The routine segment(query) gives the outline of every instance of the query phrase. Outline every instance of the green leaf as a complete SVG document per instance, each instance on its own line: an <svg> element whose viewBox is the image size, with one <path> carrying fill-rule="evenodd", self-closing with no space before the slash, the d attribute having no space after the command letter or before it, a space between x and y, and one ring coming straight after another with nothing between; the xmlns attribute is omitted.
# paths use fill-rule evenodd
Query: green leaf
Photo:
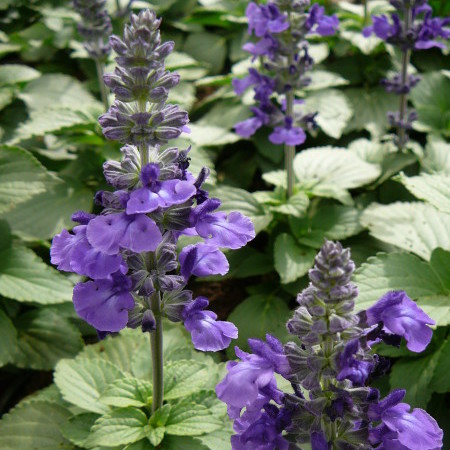
<svg viewBox="0 0 450 450"><path fill-rule="evenodd" d="M90 211L92 207L92 192L76 182L69 182L65 183L58 183L53 186L46 192L35 196L31 199L23 203L12 211L3 215L3 218L9 222L14 233L25 239L48 239L60 232L64 228L70 229L75 225L71 220L71 216L75 210L81 210Z"/></svg>
<svg viewBox="0 0 450 450"><path fill-rule="evenodd" d="M86 448L94 448L98 446L105 446L109 447L128 444L138 441L146 436L148 431L148 420L146 414L142 411L132 407L128 407L115 410L101 417L94 423L89 436L85 443Z"/></svg>
<svg viewBox="0 0 450 450"><path fill-rule="evenodd" d="M339 140L353 113L351 106L346 97L341 91L334 89L327 89L313 92L306 97L305 104L305 110L308 112L318 112L316 120L321 129L329 136Z"/></svg>
<svg viewBox="0 0 450 450"><path fill-rule="evenodd" d="M19 204L46 190L46 185L50 178L49 174L43 166L27 151L18 147L14 147L0 146L0 214L13 209Z"/></svg>
<svg viewBox="0 0 450 450"><path fill-rule="evenodd" d="M318 90L326 88L340 86L349 84L348 80L347 80L340 75L336 73L323 70L314 70L310 73L311 83L304 89L311 91Z"/></svg>
<svg viewBox="0 0 450 450"><path fill-rule="evenodd" d="M278 235L274 244L274 254L275 268L279 275L283 284L289 283L294 281L306 274L313 264L316 253L315 250L307 247L303 247L298 245L292 236L286 233Z"/></svg>
<svg viewBox="0 0 450 450"><path fill-rule="evenodd" d="M29 450L33 449L46 450L74 450L73 445L63 437L59 428L72 414L65 408L56 404L40 401L25 404L16 407L3 417L0 423L0 447L3 450Z"/></svg>
<svg viewBox="0 0 450 450"><path fill-rule="evenodd" d="M173 406L165 426L167 434L181 436L197 436L214 431L222 427L222 422L211 414L211 412L204 406L187 401L183 401Z"/></svg>
<svg viewBox="0 0 450 450"><path fill-rule="evenodd" d="M421 175L412 177L407 177L403 172L393 179L401 183L417 198L427 202L441 211L448 213L450 213L450 176L447 176L439 174L430 174L422 173Z"/></svg>
<svg viewBox="0 0 450 450"><path fill-rule="evenodd" d="M238 339L235 341L235 345L244 350L248 350L248 338L257 338L264 339L267 332L273 334L281 340L285 339L287 335L286 324L291 315L288 305L280 298L270 294L266 295L258 294L249 297L239 304L231 313L228 318L233 323L238 327L239 331ZM234 347L229 347L227 352L230 359L234 358Z"/></svg>
<svg viewBox="0 0 450 450"><path fill-rule="evenodd" d="M152 394L152 385L150 382L131 377L127 377L125 378L119 378L107 387L100 397L99 401L105 405L119 407L126 407L130 406L141 407L151 404Z"/></svg>
<svg viewBox="0 0 450 450"><path fill-rule="evenodd" d="M289 222L291 230L299 243L317 248L321 247L325 239L332 240L341 240L360 233L363 229L359 221L362 212L355 208L346 206L325 204L320 207L312 217L298 219L294 217L289 217Z"/></svg>
<svg viewBox="0 0 450 450"><path fill-rule="evenodd" d="M5 297L14 299L20 301L33 302L46 305L66 302L71 300L73 287L69 280L54 269L43 262L33 251L23 247L13 247L0 252L0 294Z"/></svg>
<svg viewBox="0 0 450 450"><path fill-rule="evenodd" d="M340 32L342 38L348 41L353 45L359 49L362 53L366 55L370 55L379 44L383 42L381 39L373 35L366 38L366 37L362 35L361 31L345 30Z"/></svg>
<svg viewBox="0 0 450 450"><path fill-rule="evenodd" d="M204 446L198 439L186 436L175 436L165 436L162 449L160 450L208 450L208 447ZM213 450L222 450L218 448ZM227 450L229 450L229 445Z"/></svg>
<svg viewBox="0 0 450 450"><path fill-rule="evenodd" d="M425 408L433 393L431 382L435 370L441 353L441 347L437 351L428 356L417 358L407 358L397 361L393 366L390 376L390 385L392 389L397 388L406 389L405 401L415 407Z"/></svg>
<svg viewBox="0 0 450 450"><path fill-rule="evenodd" d="M217 430L213 432L197 437L198 440L208 448L211 450L230 450L230 443L231 435L234 433L231 426L225 427L224 425L223 429Z"/></svg>
<svg viewBox="0 0 450 450"><path fill-rule="evenodd" d="M244 190L227 186L221 186L213 189L212 195L217 196L222 201L221 210L227 212L238 211L250 218L254 224L256 233L257 233L266 228L272 220L273 216L262 207L250 193Z"/></svg>
<svg viewBox="0 0 450 450"><path fill-rule="evenodd" d="M109 407L103 404L98 401L101 395L111 383L124 375L117 367L110 363L101 359L93 360L78 357L73 360L63 359L56 365L54 376L54 380L65 400L88 411L102 414L109 411Z"/></svg>
<svg viewBox="0 0 450 450"><path fill-rule="evenodd" d="M164 371L164 399L169 400L186 396L204 389L204 387L209 378L208 367L204 364L194 361L186 361L181 360L177 361L169 361L165 364Z"/></svg>
<svg viewBox="0 0 450 450"><path fill-rule="evenodd" d="M430 173L437 173L445 175L450 175L450 144L447 143L439 137L429 135L428 138L424 157L421 162L423 169Z"/></svg>
<svg viewBox="0 0 450 450"><path fill-rule="evenodd" d="M185 138L198 146L220 146L233 143L239 141L241 138L236 134L229 131L225 128L213 125L201 124L195 124L193 123L188 125L192 132Z"/></svg>
<svg viewBox="0 0 450 450"><path fill-rule="evenodd" d="M0 84L14 84L31 81L39 77L40 76L40 72L28 66L16 64L5 64L0 67Z"/></svg>
<svg viewBox="0 0 450 450"><path fill-rule="evenodd" d="M58 361L62 358L74 357L83 347L83 342L80 331L66 319L62 318L56 311L41 308L36 310L26 312L14 320L17 329L18 337L18 349L14 356L13 363L17 366L23 368L29 368L37 370L52 370Z"/></svg>
<svg viewBox="0 0 450 450"><path fill-rule="evenodd" d="M443 343L440 349L437 361L435 365L434 372L430 384L433 391L444 394L448 393L450 390L450 379L449 375L450 371L450 340L448 337Z"/></svg>
<svg viewBox="0 0 450 450"><path fill-rule="evenodd" d="M246 246L236 251L230 252L226 255L230 265L230 269L226 277L231 278L246 278L252 276L267 274L273 270L273 261L271 257L248 246Z"/></svg>
<svg viewBox="0 0 450 450"><path fill-rule="evenodd" d="M411 91L410 97L415 108L418 114L418 120L413 123L413 127L418 130L427 132L431 131L441 133L446 136L450 136L450 99L447 94L450 90L450 80L439 72L431 72L422 74L420 83Z"/></svg>
<svg viewBox="0 0 450 450"><path fill-rule="evenodd" d="M226 42L225 38L211 33L202 32L200 33L195 33L189 34L184 44L183 50L197 60L208 64L211 73L220 73L225 61L226 53Z"/></svg>
<svg viewBox="0 0 450 450"><path fill-rule="evenodd" d="M149 424L153 427L161 427L165 426L170 415L171 408L172 408L170 404L165 404L154 412L151 417L149 421ZM159 445L157 444L152 444L155 445Z"/></svg>
<svg viewBox="0 0 450 450"><path fill-rule="evenodd" d="M1 110L12 102L17 92L17 88L14 86L1 86L0 89L0 110ZM1 130L0 128L0 132L1 134Z"/></svg>
<svg viewBox="0 0 450 450"><path fill-rule="evenodd" d="M99 417L99 415L94 413L83 413L70 417L69 420L60 427L62 433L64 437L75 445L79 447L83 447L89 435L91 428L95 422Z"/></svg>
<svg viewBox="0 0 450 450"><path fill-rule="evenodd" d="M1 344L0 349L0 367L8 363L12 360L14 354L17 350L17 332L13 324L8 316L0 309L0 340Z"/></svg>
<svg viewBox="0 0 450 450"><path fill-rule="evenodd" d="M164 438L165 432L165 427L161 426L163 427L154 428L150 428L149 432L148 433L147 438L153 446L157 446L161 443Z"/></svg>
<svg viewBox="0 0 450 450"><path fill-rule="evenodd" d="M354 153L343 148L325 147L319 147L300 152L294 159L294 171L300 186L318 196L331 197L336 199L345 204L352 205L352 200L348 190L365 185L376 179L380 175L381 171L378 165L370 164L362 160Z"/></svg>
<svg viewBox="0 0 450 450"><path fill-rule="evenodd" d="M398 106L398 100L396 96L386 92L382 87L376 87L369 90L364 88L354 88L345 90L345 93L353 109L354 114L345 131L346 132L357 130L357 131L365 129L375 136L381 136L389 127L387 116L387 112L397 110Z"/></svg>
<svg viewBox="0 0 450 450"><path fill-rule="evenodd" d="M417 303L429 316L435 320L437 326L443 326L450 325L450 303L448 295L432 295L430 296L425 296L417 298Z"/></svg>
<svg viewBox="0 0 450 450"><path fill-rule="evenodd" d="M292 196L284 203L280 205L269 207L270 211L276 212L287 215L296 217L300 217L304 216L308 208L309 204L309 197L303 192L301 191L296 193Z"/></svg>
<svg viewBox="0 0 450 450"><path fill-rule="evenodd" d="M445 295L450 291L449 287L444 285L436 272L430 264L411 254L405 253L394 253L386 254L380 253L375 257L371 257L355 272L354 281L357 285L359 293L356 304L356 310L366 309L371 306L389 290L404 290L412 299L418 299L418 303L430 301L436 295ZM436 309L437 317L433 312L431 308L426 312L439 322L443 318L439 316L440 310ZM446 321L450 320L448 315Z"/></svg>
<svg viewBox="0 0 450 450"><path fill-rule="evenodd" d="M428 261L434 248L441 247L446 249L450 248L450 235L448 231L450 227L450 215L439 211L432 206L421 202L397 202L387 205L373 204L365 210L361 218L362 225L368 228L371 235L376 238L405 250L415 253Z"/></svg>

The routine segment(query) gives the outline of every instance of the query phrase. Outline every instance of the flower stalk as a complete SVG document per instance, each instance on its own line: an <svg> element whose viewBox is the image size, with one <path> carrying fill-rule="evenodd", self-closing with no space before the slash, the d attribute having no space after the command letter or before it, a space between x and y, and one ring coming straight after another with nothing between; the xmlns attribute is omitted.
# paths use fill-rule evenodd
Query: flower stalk
<svg viewBox="0 0 450 450"><path fill-rule="evenodd" d="M109 108L108 94L106 88L106 87L103 81L104 71L104 64L97 58L94 59L96 66L97 77L98 79L101 97L105 110L108 110Z"/></svg>
<svg viewBox="0 0 450 450"><path fill-rule="evenodd" d="M153 413L158 409L162 407L163 403L164 384L163 377L164 366L163 347L163 328L161 310L161 300L159 292L155 292L151 297L150 303L150 307L155 317L155 330L150 333L151 352L152 364L153 399L152 408Z"/></svg>

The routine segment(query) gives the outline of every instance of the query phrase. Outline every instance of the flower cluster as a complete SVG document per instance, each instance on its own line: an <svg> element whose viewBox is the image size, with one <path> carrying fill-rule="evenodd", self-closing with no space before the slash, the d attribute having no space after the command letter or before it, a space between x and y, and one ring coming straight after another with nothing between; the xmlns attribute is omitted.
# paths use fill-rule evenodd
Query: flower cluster
<svg viewBox="0 0 450 450"><path fill-rule="evenodd" d="M388 112L389 123L398 130L397 145L401 148L405 145L408 139L408 132L412 127L412 122L418 118L414 110L407 111L407 96L413 87L420 81L420 76L408 75L407 71L411 50L424 50L435 47L445 49L445 44L439 39L448 39L450 35L450 18L432 18L432 7L427 4L427 0L390 0L396 11L392 13L390 18L385 15L373 16L373 24L363 30L363 35L367 37L374 34L388 43L398 47L402 53L402 66L401 73L394 75L391 79L382 79L382 84L388 92L395 93L401 97L399 112Z"/></svg>
<svg viewBox="0 0 450 450"><path fill-rule="evenodd" d="M269 0L267 5L250 2L246 11L249 23L249 34L254 34L259 41L246 43L242 48L261 61L261 69L251 68L247 77L233 80L234 91L240 96L248 87L253 87L255 100L258 104L250 109L254 116L235 125L236 132L243 137L249 137L264 125L274 129L268 138L272 143L293 146L302 144L306 138L304 130L316 127L315 114L303 114L294 106L302 104L302 100L295 100L295 90L308 85L311 79L305 75L312 68L313 60L308 52L308 44L304 37L311 33L317 33L323 36L333 35L339 26L337 16L324 16L324 8L315 4L306 12L310 1L284 0Z"/></svg>
<svg viewBox="0 0 450 450"><path fill-rule="evenodd" d="M317 256L314 268L309 271L310 284L298 297L299 307L287 325L289 332L298 338L298 342L289 342L284 347L273 337L267 335L267 343L257 340L249 340L250 347L254 354L247 354L237 348L236 352L241 361L229 363L227 376L216 388L218 397L227 403L229 416L233 419L236 433L232 439L232 450L250 450L300 449L303 443L310 442L313 450L346 449L367 449L432 450L441 448L443 433L434 419L421 409L413 409L403 401L405 390L395 390L381 400L378 390L370 387L371 380L385 373L389 366L388 361L373 353L372 346L381 341L398 346L402 337L406 340L408 349L415 352L423 351L430 341L432 332L429 326L435 323L403 292L389 292L368 310L355 314L354 307L357 289L350 281L354 268L348 249L343 249L340 244L327 241ZM273 373L278 373L291 383L292 393L283 392L278 389Z"/></svg>
<svg viewBox="0 0 450 450"><path fill-rule="evenodd" d="M216 321L215 313L205 310L209 301L203 297L192 299L192 292L184 289L190 277L223 274L228 271L228 263L220 248L239 249L255 236L253 224L248 218L237 212L226 213L218 211L220 200L208 197L208 192L202 188L209 172L205 167L196 178L188 170L189 164L188 151L159 147L170 139L179 136L186 128L188 117L177 105L166 105L169 89L178 83L180 75L164 70L164 59L172 50L173 42L161 44L159 30L160 22L153 13L147 10L131 17L131 25L126 27L123 40L113 35L110 41L118 56L116 73L105 75L105 81L117 97L110 110L99 119L106 137L126 143L121 150L124 156L122 162L108 161L104 164L105 179L116 190L97 192L94 201L104 209L99 215L77 212L71 218L78 223L71 234L65 229L52 240L51 260L60 270L77 273L92 279L75 285L73 299L77 314L101 333L118 332L126 326L134 328L141 326L143 331L154 331L158 317L164 316L173 321L183 321L197 349L215 351L227 347L232 339L237 337L237 329L232 323ZM182 234L198 237L198 243L185 247L178 256L175 245Z"/></svg>
<svg viewBox="0 0 450 450"><path fill-rule="evenodd" d="M77 25L78 31L85 40L84 47L92 58L96 60L104 60L109 54L111 49L108 40L109 36L112 31L112 24L105 7L106 0L73 0L73 4L78 13L81 15L82 21Z"/></svg>

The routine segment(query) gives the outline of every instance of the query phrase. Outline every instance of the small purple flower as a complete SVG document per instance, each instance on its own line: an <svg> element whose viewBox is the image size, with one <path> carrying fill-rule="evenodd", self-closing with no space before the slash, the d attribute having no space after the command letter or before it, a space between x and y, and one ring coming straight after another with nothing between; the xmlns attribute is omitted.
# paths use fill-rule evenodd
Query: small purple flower
<svg viewBox="0 0 450 450"><path fill-rule="evenodd" d="M289 23L286 14L281 13L276 5L272 4L264 5L258 5L252 1L246 8L246 15L249 21L248 31L250 35L253 31L257 37L262 37L268 33L279 33L289 28Z"/></svg>
<svg viewBox="0 0 450 450"><path fill-rule="evenodd" d="M335 378L339 381L346 379L350 380L355 386L363 386L365 383L374 366L372 363L358 359L355 357L360 347L359 341L356 339L348 342L343 351L337 356L337 363L339 370L339 372Z"/></svg>
<svg viewBox="0 0 450 450"><path fill-rule="evenodd" d="M162 235L158 227L155 222L144 214L138 214L128 215L125 212L99 216L91 221L87 227L87 237L90 244L95 248L109 255L115 255L123 248L131 250L135 252L154 251L162 239Z"/></svg>
<svg viewBox="0 0 450 450"><path fill-rule="evenodd" d="M217 315L213 312L204 310L209 304L208 300L204 297L199 297L186 305L182 313L185 328L191 333L193 343L195 348L202 351L218 351L227 348L232 340L238 338L238 331L235 325L229 322L223 321L217 321Z"/></svg>
<svg viewBox="0 0 450 450"><path fill-rule="evenodd" d="M242 48L246 51L253 55L254 57L267 55L270 56L274 54L278 48L278 43L276 39L269 35L267 35L256 43L250 42L246 43Z"/></svg>
<svg viewBox="0 0 450 450"><path fill-rule="evenodd" d="M192 210L190 218L192 227L194 226L199 236L203 237L208 245L233 249L239 249L255 237L255 232L253 224L249 218L236 211L230 212L228 215L223 212L214 212L221 204L220 200L213 198L207 200Z"/></svg>
<svg viewBox="0 0 450 450"><path fill-rule="evenodd" d="M382 321L385 330L394 334L404 337L407 342L407 348L414 352L420 352L424 350L430 342L432 335L432 329L427 325L434 325L435 321L430 318L423 310L419 308L415 302L410 299L404 291L394 291L386 294L373 306L366 311L368 325L375 325Z"/></svg>
<svg viewBox="0 0 450 450"><path fill-rule="evenodd" d="M180 252L179 259L181 267L180 273L187 281L192 275L199 276L206 276L219 274L224 275L228 272L229 268L228 262L225 256L216 246L208 245L204 243L200 243L187 246Z"/></svg>
<svg viewBox="0 0 450 450"><path fill-rule="evenodd" d="M374 23L370 26L363 29L363 36L368 37L373 33L378 37L383 40L387 41L392 38L400 36L402 30L399 17L395 14L392 15L393 23L390 22L387 16L383 15L379 16L374 16L372 19Z"/></svg>
<svg viewBox="0 0 450 450"><path fill-rule="evenodd" d="M370 405L368 413L369 417L372 421L381 421L381 424L371 429L369 435L369 440L372 445L382 444L376 448L403 450L437 450L442 448L443 433L434 419L425 411L419 408L413 409L410 413L411 407L405 403L400 403L405 394L405 390L394 390L384 399L375 404Z"/></svg>
<svg viewBox="0 0 450 450"><path fill-rule="evenodd" d="M332 447L331 446L328 442L324 433L315 431L311 433L310 437L311 445L311 449L314 450L328 450Z"/></svg>
<svg viewBox="0 0 450 450"><path fill-rule="evenodd" d="M324 13L325 9L321 6L316 3L312 5L309 11L309 14L307 19L305 25L309 32L314 32L319 34L323 36L329 36L335 34L339 26L339 21L336 15L330 16L326 16Z"/></svg>
<svg viewBox="0 0 450 450"><path fill-rule="evenodd" d="M269 135L269 140L274 144L285 144L290 146L294 146L302 144L306 139L306 135L303 129L299 127L292 127L292 118L286 116L284 126L275 127L274 131Z"/></svg>
<svg viewBox="0 0 450 450"><path fill-rule="evenodd" d="M450 36L450 29L447 27L450 23L450 18L443 19L438 17L434 18L431 17L431 10L425 13L424 20L418 32L414 48L418 50L425 50L434 47L444 49L447 47L444 43L434 40L439 37L443 39L448 39Z"/></svg>
<svg viewBox="0 0 450 450"><path fill-rule="evenodd" d="M80 283L74 287L73 298L74 306L77 313L82 319L100 331L116 332L126 327L128 320L128 310L132 309L135 303L133 297L130 292L132 285L131 280L120 272L118 272L105 279Z"/></svg>

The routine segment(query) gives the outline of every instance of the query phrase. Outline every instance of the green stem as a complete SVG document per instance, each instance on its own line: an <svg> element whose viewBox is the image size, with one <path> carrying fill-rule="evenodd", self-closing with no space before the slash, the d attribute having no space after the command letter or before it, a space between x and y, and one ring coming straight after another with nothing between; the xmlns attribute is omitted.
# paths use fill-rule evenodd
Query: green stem
<svg viewBox="0 0 450 450"><path fill-rule="evenodd" d="M103 80L104 70L103 63L100 62L99 59L95 59L97 74L102 101L104 105L106 112L109 108L108 96L107 94L106 87Z"/></svg>
<svg viewBox="0 0 450 450"><path fill-rule="evenodd" d="M364 26L367 26L369 22L368 4L368 1L370 0L363 0L364 14Z"/></svg>
<svg viewBox="0 0 450 450"><path fill-rule="evenodd" d="M116 4L116 16L120 16L121 13L121 9L120 0L116 0L115 2Z"/></svg>
<svg viewBox="0 0 450 450"><path fill-rule="evenodd" d="M403 50L402 58L401 79L401 83L403 87L407 82L408 76L407 72L411 54L411 50L408 48ZM407 108L408 94L400 94L399 115L399 122L402 123L406 116L407 112ZM404 36L406 36L410 28L412 21L412 9L409 4L406 4L404 12ZM397 131L398 133L398 146L399 150L403 149L405 143L406 133L404 126L399 126Z"/></svg>
<svg viewBox="0 0 450 450"><path fill-rule="evenodd" d="M156 330L150 333L151 354L152 360L152 370L153 392L152 413L163 406L163 394L164 390L163 377L163 331L161 315L161 300L159 291L157 291L151 296L150 305L155 317L156 323Z"/></svg>

